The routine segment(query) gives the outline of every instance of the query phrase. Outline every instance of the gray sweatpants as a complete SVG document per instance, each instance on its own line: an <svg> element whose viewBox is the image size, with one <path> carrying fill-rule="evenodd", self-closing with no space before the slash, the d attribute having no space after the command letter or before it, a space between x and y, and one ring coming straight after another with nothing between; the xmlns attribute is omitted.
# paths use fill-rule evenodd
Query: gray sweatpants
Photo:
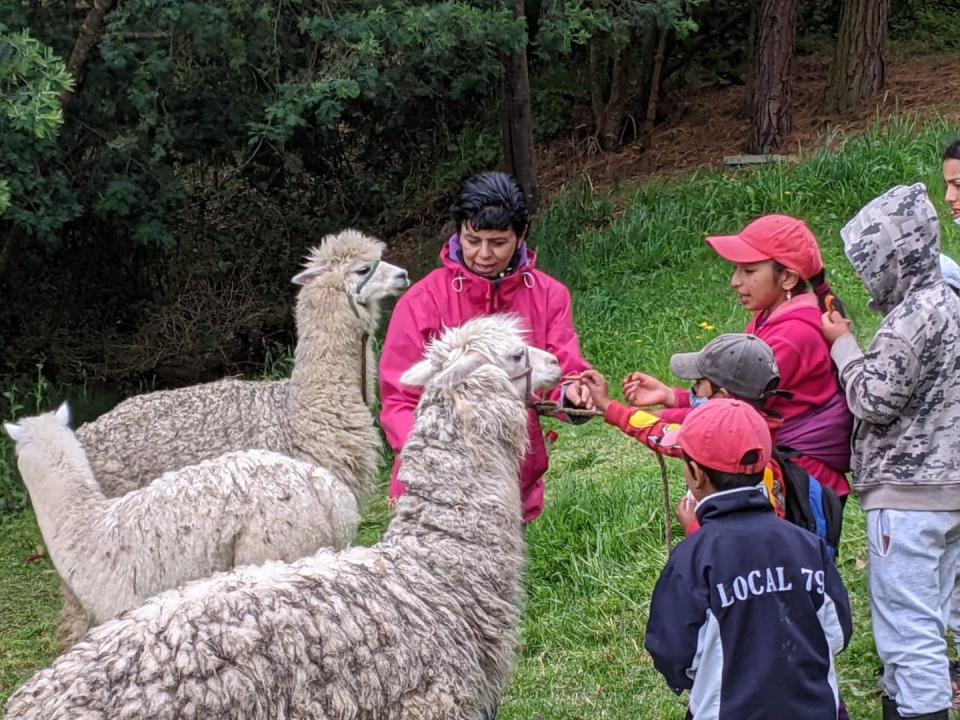
<svg viewBox="0 0 960 720"><path fill-rule="evenodd" d="M868 511L866 520L869 546L869 583L873 628L877 651L884 665L884 690L896 703L900 714L906 717L941 711L950 707L952 697L947 658L945 633L951 611L951 599L957 575L957 564L960 557L960 511L925 512L883 509Z"/></svg>

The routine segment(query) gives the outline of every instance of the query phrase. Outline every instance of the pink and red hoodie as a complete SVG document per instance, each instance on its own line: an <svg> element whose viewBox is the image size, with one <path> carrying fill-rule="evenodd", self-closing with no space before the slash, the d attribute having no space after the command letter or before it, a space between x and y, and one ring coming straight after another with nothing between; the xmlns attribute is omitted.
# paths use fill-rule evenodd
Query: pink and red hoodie
<svg viewBox="0 0 960 720"><path fill-rule="evenodd" d="M399 300L393 312L385 339L380 362L381 424L396 455L390 493L394 500L406 490L397 477L400 464L400 454L412 428L421 389L404 386L399 379L403 373L422 358L425 345L449 327L456 327L475 317L497 313L513 313L523 318L529 328L529 344L555 354L565 374L578 373L591 368L581 354L578 337L573 327L571 294L563 284L535 268L535 254L521 245L516 269L493 281L473 273L460 262L459 237L455 234L445 245L440 254L442 265L410 288ZM543 477L548 467L548 456L538 416L531 408L528 419L530 448L521 468L520 483L524 522L529 522L542 514L544 499ZM550 398L558 401L562 392L558 387Z"/></svg>

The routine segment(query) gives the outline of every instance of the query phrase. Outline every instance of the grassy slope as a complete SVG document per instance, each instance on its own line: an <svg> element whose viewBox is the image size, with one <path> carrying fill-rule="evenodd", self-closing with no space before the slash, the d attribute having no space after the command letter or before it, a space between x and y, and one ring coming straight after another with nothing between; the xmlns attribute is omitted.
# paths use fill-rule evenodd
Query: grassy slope
<svg viewBox="0 0 960 720"><path fill-rule="evenodd" d="M759 213L784 212L805 218L820 239L832 279L851 310L861 339L868 340L878 321L865 310L865 296L843 258L838 230L864 202L896 182L927 181L938 202L942 194L937 148L950 129L940 123L919 129L904 122L849 144L840 153L818 156L796 167L695 175L682 181L599 197L580 187L550 205L539 222L536 239L543 267L570 284L585 352L600 370L616 380L630 369L641 368L667 377L667 361L672 352L699 348L718 332L740 331L749 318L736 304L728 286L729 268L704 246L704 234L735 231ZM684 703L669 692L642 649L649 596L665 558L659 468L646 451L616 431L596 422L577 428L561 426L548 481L548 511L530 529L529 597L522 655L502 707L501 718L683 718ZM41 541L30 513L6 525L0 535L0 699L51 658L53 625L58 603L48 561L28 566L22 559ZM878 702L872 692L876 662L870 630L864 567L866 552L862 516L854 505L847 508L841 565L855 608L856 638L839 662L843 691L855 719L879 715ZM360 538L364 544L375 542L389 518L384 500L369 511ZM683 493L679 465L670 465L674 500ZM951 226L944 247L956 255L960 244Z"/></svg>

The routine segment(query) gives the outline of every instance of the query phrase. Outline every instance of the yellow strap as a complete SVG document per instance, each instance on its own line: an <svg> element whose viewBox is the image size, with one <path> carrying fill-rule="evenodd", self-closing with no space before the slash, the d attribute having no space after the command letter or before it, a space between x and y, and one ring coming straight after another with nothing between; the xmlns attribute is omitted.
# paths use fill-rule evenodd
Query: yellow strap
<svg viewBox="0 0 960 720"><path fill-rule="evenodd" d="M658 417L650 413L641 410L634 413L629 419L628 424L633 427L638 428L644 428L653 426L660 421Z"/></svg>

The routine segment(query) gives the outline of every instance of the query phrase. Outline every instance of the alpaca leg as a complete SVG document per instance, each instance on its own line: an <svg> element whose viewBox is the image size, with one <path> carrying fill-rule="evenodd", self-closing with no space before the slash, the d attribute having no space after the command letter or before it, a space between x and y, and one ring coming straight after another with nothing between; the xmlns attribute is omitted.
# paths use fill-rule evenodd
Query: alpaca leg
<svg viewBox="0 0 960 720"><path fill-rule="evenodd" d="M77 598L65 583L61 583L61 591L64 601L61 612L57 635L57 652L62 653L71 648L84 634L88 627L88 619L87 614Z"/></svg>

